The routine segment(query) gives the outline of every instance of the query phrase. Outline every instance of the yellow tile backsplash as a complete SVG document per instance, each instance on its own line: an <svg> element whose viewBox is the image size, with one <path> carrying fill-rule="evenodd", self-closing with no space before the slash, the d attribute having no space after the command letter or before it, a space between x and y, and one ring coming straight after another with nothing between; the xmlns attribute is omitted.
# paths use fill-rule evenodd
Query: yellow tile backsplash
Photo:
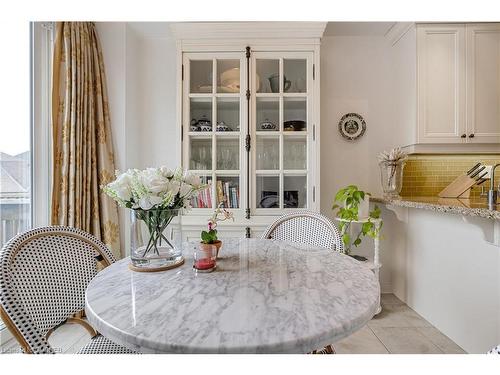
<svg viewBox="0 0 500 375"><path fill-rule="evenodd" d="M403 186L401 196L435 196L459 175L464 173L477 163L480 162L484 165L494 165L500 163L500 154L468 155L417 155L410 155L405 165L403 176ZM486 191L489 187L489 181L486 181L480 186L473 186L471 193L471 198L478 198L481 193L481 186L483 186ZM498 186L500 179L500 166L495 177L495 186Z"/></svg>

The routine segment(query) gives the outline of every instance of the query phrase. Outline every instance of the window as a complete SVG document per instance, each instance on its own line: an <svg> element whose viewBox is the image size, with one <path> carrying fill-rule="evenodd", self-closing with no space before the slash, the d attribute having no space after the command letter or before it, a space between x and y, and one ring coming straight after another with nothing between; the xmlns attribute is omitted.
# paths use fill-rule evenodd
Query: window
<svg viewBox="0 0 500 375"><path fill-rule="evenodd" d="M35 226L49 225L50 201L50 124L52 51L53 31L52 23L33 22L31 26L31 51L32 73L31 77L32 97L31 106L32 110L31 123L22 123L14 124L4 121L0 123L0 246L4 246L12 237ZM0 319L0 344L8 340L10 336Z"/></svg>

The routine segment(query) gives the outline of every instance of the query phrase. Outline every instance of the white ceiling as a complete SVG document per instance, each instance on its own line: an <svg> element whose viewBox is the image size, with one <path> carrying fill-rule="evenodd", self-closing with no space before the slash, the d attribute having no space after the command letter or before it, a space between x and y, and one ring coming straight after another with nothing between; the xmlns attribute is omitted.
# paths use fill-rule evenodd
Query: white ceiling
<svg viewBox="0 0 500 375"><path fill-rule="evenodd" d="M323 36L384 36L397 22L328 22ZM170 28L171 22L127 22L127 26L137 33L141 36L150 37L169 37L173 36Z"/></svg>
<svg viewBox="0 0 500 375"><path fill-rule="evenodd" d="M397 23L395 22L328 22L324 35L325 36L382 36L386 35L389 30Z"/></svg>

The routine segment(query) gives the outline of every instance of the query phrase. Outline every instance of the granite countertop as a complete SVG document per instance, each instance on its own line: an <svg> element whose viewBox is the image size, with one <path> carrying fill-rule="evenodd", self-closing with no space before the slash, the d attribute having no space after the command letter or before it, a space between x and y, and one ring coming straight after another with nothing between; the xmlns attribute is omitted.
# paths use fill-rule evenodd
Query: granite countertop
<svg viewBox="0 0 500 375"><path fill-rule="evenodd" d="M373 202L403 207L425 209L439 212L481 217L486 218L500 220L500 204L496 205L492 210L488 205L486 198L480 199L468 199L446 198L442 198L435 196L431 197L415 196L404 196L398 199L393 199L373 197L369 198Z"/></svg>

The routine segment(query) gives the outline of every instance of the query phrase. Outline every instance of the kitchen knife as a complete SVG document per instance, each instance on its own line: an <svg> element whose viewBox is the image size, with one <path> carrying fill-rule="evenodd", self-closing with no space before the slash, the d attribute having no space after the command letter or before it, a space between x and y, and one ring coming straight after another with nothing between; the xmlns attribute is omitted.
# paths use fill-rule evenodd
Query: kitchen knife
<svg viewBox="0 0 500 375"><path fill-rule="evenodd" d="M475 177L482 171L487 167L483 166L482 167L478 169L473 173L469 175L470 178L474 178Z"/></svg>
<svg viewBox="0 0 500 375"><path fill-rule="evenodd" d="M482 163L478 163L472 167L468 172L467 170L467 175L469 175L475 170L482 165L480 164Z"/></svg>
<svg viewBox="0 0 500 375"><path fill-rule="evenodd" d="M488 171L485 172L480 175L481 176L476 177L476 181L478 181L484 178L484 175L485 177L488 173Z"/></svg>
<svg viewBox="0 0 500 375"><path fill-rule="evenodd" d="M487 177L486 179L482 179L477 182L476 185L477 186L481 185L483 183L489 179Z"/></svg>

